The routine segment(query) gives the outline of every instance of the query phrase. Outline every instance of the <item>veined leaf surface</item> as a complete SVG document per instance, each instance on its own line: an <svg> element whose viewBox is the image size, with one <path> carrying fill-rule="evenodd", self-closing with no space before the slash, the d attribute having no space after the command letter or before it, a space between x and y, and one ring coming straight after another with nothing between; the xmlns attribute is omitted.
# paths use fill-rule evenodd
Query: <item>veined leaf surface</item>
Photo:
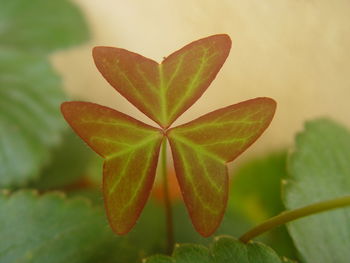
<svg viewBox="0 0 350 263"><path fill-rule="evenodd" d="M304 131L296 135L294 151L290 153L287 165L288 171L288 176L283 186L284 201L286 208L292 210L310 204L345 196L350 194L350 133L348 129L329 119L317 119L306 123ZM335 210L308 217L289 223L287 227L296 247L305 261L309 263L326 263L330 262L343 263L348 263L350 258L350 208Z"/></svg>
<svg viewBox="0 0 350 263"><path fill-rule="evenodd" d="M119 234L125 234L132 228L139 216L148 198L153 183L161 144L163 136L162 131L134 119L129 116L109 108L92 103L82 102L67 102L62 105L62 112L66 120L80 137L95 151L105 159L103 175L103 188L105 204L110 224L114 231Z"/></svg>
<svg viewBox="0 0 350 263"><path fill-rule="evenodd" d="M170 55L159 64L152 60L121 48L103 47L94 47L93 56L97 67L106 80L122 95L163 128L158 129L140 122L124 114L96 104L75 102L62 105L63 114L76 132L98 153L106 159L104 167L104 193L108 217L115 232L120 234L127 233L135 223L146 201L153 183L159 151L162 140L168 137L173 154L177 176L186 204L196 230L204 236L209 236L216 230L222 218L226 206L228 191L228 179L226 163L234 159L256 140L267 127L273 117L276 105L271 98L259 98L234 105L215 111L187 124L168 130L169 126L201 96L213 80L228 56L232 41L226 34L212 36L193 42Z"/></svg>
<svg viewBox="0 0 350 263"><path fill-rule="evenodd" d="M176 173L185 202L193 223L197 231L204 236L209 236L214 232L220 223L224 213L226 206L228 194L228 175L226 163L233 160L253 143L263 132L268 126L271 121L275 111L276 105L274 100L267 98L256 98L214 111L186 124L170 129L167 134L169 139L173 155Z"/></svg>
<svg viewBox="0 0 350 263"><path fill-rule="evenodd" d="M153 256L146 259L144 263L274 263L291 262L284 260L282 261L278 255L269 247L257 242L250 242L245 244L229 236L215 237L215 242L208 248L200 245L186 244L176 246L172 256L158 255Z"/></svg>
<svg viewBox="0 0 350 263"><path fill-rule="evenodd" d="M48 61L47 55L52 51L83 42L88 39L88 30L82 14L76 6L69 0L54 1L38 0L29 1L25 0L10 1L6 0L0 0L0 188L16 188L27 185L42 175L42 170L51 158L51 150L59 145L64 125L58 109L60 104L65 98L60 79Z"/></svg>
<svg viewBox="0 0 350 263"><path fill-rule="evenodd" d="M201 39L191 43L167 57L160 64L152 60L135 53L120 48L106 47L96 47L93 51L93 56L97 67L106 80L122 95L141 111L164 128L168 127L202 95L216 76L226 59L229 53L231 45L231 39L226 35L216 35Z"/></svg>

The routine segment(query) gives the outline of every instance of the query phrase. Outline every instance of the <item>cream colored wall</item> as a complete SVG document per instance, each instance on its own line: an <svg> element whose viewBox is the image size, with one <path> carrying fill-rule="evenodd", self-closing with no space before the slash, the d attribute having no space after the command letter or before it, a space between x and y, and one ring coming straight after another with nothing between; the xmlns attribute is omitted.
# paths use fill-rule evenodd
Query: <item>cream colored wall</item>
<svg viewBox="0 0 350 263"><path fill-rule="evenodd" d="M71 95L116 108L144 121L150 122L107 84L94 67L90 52L91 48L96 45L105 45L122 47L159 61L165 56L192 41L215 33L228 33L234 42L229 58L215 81L203 96L177 123L187 121L217 108L259 96L270 96L278 102L278 108L274 121L268 130L248 153L277 149L290 144L296 131L300 130L305 120L321 116L330 116L350 126L349 112L350 84L350 1L308 0L272 0L268 1L252 0L211 0L179 0L175 1L155 0L140 1L102 0L75 0L86 15L92 29L93 39L87 45L55 55L54 60L55 64L64 77L66 89Z"/></svg>

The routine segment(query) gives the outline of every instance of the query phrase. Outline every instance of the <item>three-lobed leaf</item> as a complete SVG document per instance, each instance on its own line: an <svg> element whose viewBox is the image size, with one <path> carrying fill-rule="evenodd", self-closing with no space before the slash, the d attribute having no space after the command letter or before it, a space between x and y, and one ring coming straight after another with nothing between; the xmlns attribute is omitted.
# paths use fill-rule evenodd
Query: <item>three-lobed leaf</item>
<svg viewBox="0 0 350 263"><path fill-rule="evenodd" d="M270 98L257 98L217 110L184 125L169 129L168 128L177 118L201 96L215 77L229 53L231 42L227 35L215 35L194 42L170 55L160 64L134 53L119 48L99 47L94 49L93 54L96 65L102 74L111 85L139 109L160 125L164 129L158 129L142 123L126 115L111 109L91 103L75 102L66 103L61 106L63 114L70 125L95 151L105 158L104 171L104 195L108 217L113 229L120 234L127 233L135 223L148 197L154 178L161 142L165 139L169 139L173 154L177 176L186 205L196 230L204 236L209 236L215 231L221 221L227 202L228 183L226 163L233 160L256 140L268 126L275 112L276 103Z"/></svg>

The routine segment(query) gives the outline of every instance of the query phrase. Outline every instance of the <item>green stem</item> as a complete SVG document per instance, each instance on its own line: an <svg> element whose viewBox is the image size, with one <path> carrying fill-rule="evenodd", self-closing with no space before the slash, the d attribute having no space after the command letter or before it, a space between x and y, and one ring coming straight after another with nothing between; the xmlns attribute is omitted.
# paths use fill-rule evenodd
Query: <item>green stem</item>
<svg viewBox="0 0 350 263"><path fill-rule="evenodd" d="M350 196L346 196L339 198L330 200L317 203L300 208L294 210L282 212L282 213L278 215L267 220L261 224L255 227L243 235L239 238L241 242L247 243L252 239L276 227L294 220L314 214L333 209L344 207L350 205Z"/></svg>
<svg viewBox="0 0 350 263"><path fill-rule="evenodd" d="M171 255L174 246L173 219L172 213L171 202L170 198L169 191L167 172L167 140L165 137L162 144L161 160L162 166L163 185L164 195L165 214L166 220L167 244L167 253Z"/></svg>

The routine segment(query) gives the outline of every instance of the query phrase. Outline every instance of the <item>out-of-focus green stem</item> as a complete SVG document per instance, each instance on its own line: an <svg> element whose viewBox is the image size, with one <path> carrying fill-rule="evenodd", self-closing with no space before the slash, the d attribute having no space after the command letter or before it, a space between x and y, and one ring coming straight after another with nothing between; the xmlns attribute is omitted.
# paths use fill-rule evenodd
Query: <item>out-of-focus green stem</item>
<svg viewBox="0 0 350 263"><path fill-rule="evenodd" d="M166 221L167 243L167 253L171 255L174 245L174 233L173 220L171 202L169 192L168 178L167 165L167 140L165 137L163 140L162 146L161 157L163 184L164 195L165 215Z"/></svg>
<svg viewBox="0 0 350 263"><path fill-rule="evenodd" d="M339 198L330 200L317 203L300 208L294 210L282 212L282 213L278 215L267 220L261 224L255 227L243 235L239 238L241 242L247 243L252 239L276 227L294 220L314 214L333 209L344 207L350 205L350 196L346 196Z"/></svg>

